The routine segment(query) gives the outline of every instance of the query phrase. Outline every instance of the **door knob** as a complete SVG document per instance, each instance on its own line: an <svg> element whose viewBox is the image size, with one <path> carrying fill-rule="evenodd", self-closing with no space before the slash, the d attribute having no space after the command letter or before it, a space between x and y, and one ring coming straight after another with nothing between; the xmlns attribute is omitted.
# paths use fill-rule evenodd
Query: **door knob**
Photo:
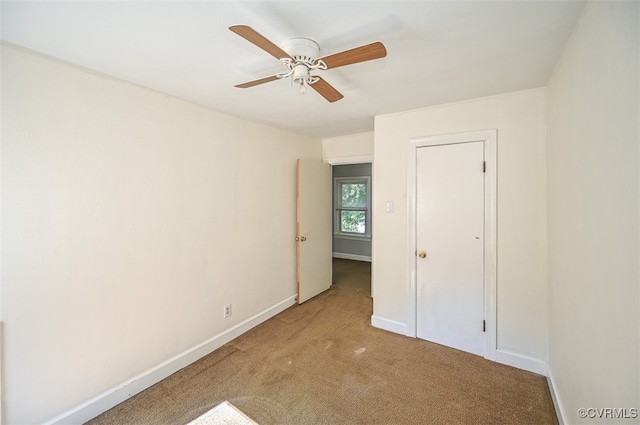
<svg viewBox="0 0 640 425"><path fill-rule="evenodd" d="M421 250L418 254L419 257L422 258L426 258L426 252L422 251Z"/></svg>
<svg viewBox="0 0 640 425"><path fill-rule="evenodd" d="M295 240L296 242L299 241L299 237L295 237Z"/></svg>
<svg viewBox="0 0 640 425"><path fill-rule="evenodd" d="M304 242L305 241L308 239L304 236L302 236L301 238L300 236L300 241Z"/></svg>

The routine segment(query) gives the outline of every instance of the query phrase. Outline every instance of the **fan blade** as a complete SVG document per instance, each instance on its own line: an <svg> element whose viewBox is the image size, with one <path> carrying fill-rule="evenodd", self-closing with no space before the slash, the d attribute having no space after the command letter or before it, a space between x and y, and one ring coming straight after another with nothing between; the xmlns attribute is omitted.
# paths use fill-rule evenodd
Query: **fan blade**
<svg viewBox="0 0 640 425"><path fill-rule="evenodd" d="M276 75L272 75L272 76L267 77L236 85L233 87L240 88L247 88L255 86L261 84L277 80L279 79Z"/></svg>
<svg viewBox="0 0 640 425"><path fill-rule="evenodd" d="M337 101L345 97L332 86L319 76L319 81L309 85L314 89L328 101L333 102Z"/></svg>
<svg viewBox="0 0 640 425"><path fill-rule="evenodd" d="M233 32L244 38L258 47L275 57L276 59L287 58L293 59L290 55L250 27L245 25L235 25L228 28Z"/></svg>
<svg viewBox="0 0 640 425"><path fill-rule="evenodd" d="M388 54L385 47L380 41L372 43L334 54L321 58L316 61L322 60L327 65L327 69L329 69L357 63L382 58Z"/></svg>

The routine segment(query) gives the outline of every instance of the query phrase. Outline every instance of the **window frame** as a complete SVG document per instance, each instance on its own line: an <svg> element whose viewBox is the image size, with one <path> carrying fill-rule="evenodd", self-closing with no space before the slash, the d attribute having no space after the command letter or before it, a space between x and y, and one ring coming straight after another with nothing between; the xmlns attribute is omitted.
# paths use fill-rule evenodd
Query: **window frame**
<svg viewBox="0 0 640 425"><path fill-rule="evenodd" d="M371 238L371 176L352 176L348 177L334 177L334 197L333 201L334 217L334 236L340 238L361 240ZM366 199L366 206L363 208L342 208L341 189L341 184L365 184L367 196ZM340 213L342 210L361 211L365 211L365 233L359 233L345 232L341 230L341 220Z"/></svg>

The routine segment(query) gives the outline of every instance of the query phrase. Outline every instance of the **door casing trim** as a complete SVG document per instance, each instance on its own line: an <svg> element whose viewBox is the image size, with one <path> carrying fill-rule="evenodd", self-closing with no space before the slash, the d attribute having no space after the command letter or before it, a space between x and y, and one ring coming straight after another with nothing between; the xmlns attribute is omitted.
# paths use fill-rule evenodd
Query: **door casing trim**
<svg viewBox="0 0 640 425"><path fill-rule="evenodd" d="M407 336L417 337L417 314L416 229L417 205L416 201L417 187L416 181L417 169L417 149L424 147L474 142L483 142L486 167L484 185L484 256L484 314L486 323L485 358L496 362L497 352L497 197L497 130L492 129L478 131L419 137L409 139L407 145L407 268Z"/></svg>

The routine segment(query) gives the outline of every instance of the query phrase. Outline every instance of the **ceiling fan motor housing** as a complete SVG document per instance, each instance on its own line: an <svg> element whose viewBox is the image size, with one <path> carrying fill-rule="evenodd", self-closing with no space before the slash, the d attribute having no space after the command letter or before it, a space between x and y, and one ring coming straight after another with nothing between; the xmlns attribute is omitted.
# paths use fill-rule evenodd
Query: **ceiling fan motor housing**
<svg viewBox="0 0 640 425"><path fill-rule="evenodd" d="M295 62L290 64L292 72L292 81L294 85L299 85L302 91L305 82L310 82L309 70L314 68L314 61L318 58L320 49L318 43L311 39L302 37L296 37L290 39L283 43L282 48L293 58Z"/></svg>
<svg viewBox="0 0 640 425"><path fill-rule="evenodd" d="M296 37L290 39L283 43L282 48L297 62L302 62L311 65L319 56L320 48L317 42L311 39L302 37Z"/></svg>

